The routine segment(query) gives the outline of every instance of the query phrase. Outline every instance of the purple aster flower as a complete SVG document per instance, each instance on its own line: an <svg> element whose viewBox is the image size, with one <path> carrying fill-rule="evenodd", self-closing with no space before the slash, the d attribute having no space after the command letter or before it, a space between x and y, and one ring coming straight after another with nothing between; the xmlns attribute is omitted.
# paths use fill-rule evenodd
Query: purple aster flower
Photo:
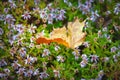
<svg viewBox="0 0 120 80"><path fill-rule="evenodd" d="M24 12L24 14L22 16L23 18L27 20L31 18L31 16L29 12L28 11Z"/></svg>

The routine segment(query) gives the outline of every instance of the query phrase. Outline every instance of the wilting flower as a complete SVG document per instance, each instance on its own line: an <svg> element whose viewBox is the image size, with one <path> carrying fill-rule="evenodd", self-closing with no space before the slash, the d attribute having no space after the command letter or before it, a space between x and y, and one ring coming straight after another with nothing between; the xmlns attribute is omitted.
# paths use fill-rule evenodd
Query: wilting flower
<svg viewBox="0 0 120 80"><path fill-rule="evenodd" d="M0 29L0 35L4 34L3 33L3 29L1 27Z"/></svg>
<svg viewBox="0 0 120 80"><path fill-rule="evenodd" d="M50 75L45 72L41 72L39 77L42 78L40 79L46 78Z"/></svg>
<svg viewBox="0 0 120 80"><path fill-rule="evenodd" d="M29 12L28 11L24 12L24 14L22 16L23 18L27 20L31 18L31 16Z"/></svg>
<svg viewBox="0 0 120 80"><path fill-rule="evenodd" d="M56 77L60 78L60 72L57 70L53 70L54 74L54 77Z"/></svg>
<svg viewBox="0 0 120 80"><path fill-rule="evenodd" d="M42 52L42 57L48 56L50 53L51 52L47 49L44 49L43 54Z"/></svg>

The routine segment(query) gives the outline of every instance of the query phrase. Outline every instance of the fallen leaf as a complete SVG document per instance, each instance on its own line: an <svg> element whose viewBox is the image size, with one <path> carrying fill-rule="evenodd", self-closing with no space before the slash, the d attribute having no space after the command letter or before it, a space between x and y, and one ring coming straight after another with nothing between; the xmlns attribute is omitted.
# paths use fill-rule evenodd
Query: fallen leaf
<svg viewBox="0 0 120 80"><path fill-rule="evenodd" d="M45 36L41 37L40 37L35 41L39 44L47 43L48 44L52 42L56 42L56 43L65 45L65 46L73 49L81 45L84 41L86 34L86 33L82 31L85 24L85 21L81 22L79 22L79 19L77 19L73 22L68 22L68 26L66 28L65 26L61 28L53 29L53 30L50 34L50 38L44 37Z"/></svg>

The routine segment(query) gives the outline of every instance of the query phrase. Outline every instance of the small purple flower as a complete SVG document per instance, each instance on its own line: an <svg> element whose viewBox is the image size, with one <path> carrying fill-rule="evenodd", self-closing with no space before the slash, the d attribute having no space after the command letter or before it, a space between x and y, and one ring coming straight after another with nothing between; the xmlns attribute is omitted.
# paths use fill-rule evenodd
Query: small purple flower
<svg viewBox="0 0 120 80"><path fill-rule="evenodd" d="M3 70L5 71L4 72L8 75L10 74L10 70L7 68Z"/></svg>
<svg viewBox="0 0 120 80"><path fill-rule="evenodd" d="M45 72L41 72L39 77L42 79L44 78L48 78L49 74L48 74Z"/></svg>
<svg viewBox="0 0 120 80"><path fill-rule="evenodd" d="M2 30L4 29L0 28L0 35L2 35L4 31Z"/></svg>
<svg viewBox="0 0 120 80"><path fill-rule="evenodd" d="M23 18L27 20L31 18L31 16L29 12L28 11L24 12L24 14L22 16Z"/></svg>
<svg viewBox="0 0 120 80"><path fill-rule="evenodd" d="M88 48L89 48L90 45L88 41L87 41L83 43L84 46Z"/></svg>
<svg viewBox="0 0 120 80"><path fill-rule="evenodd" d="M14 69L16 70L22 65L18 64L18 61L14 61L14 63L12 63L13 70Z"/></svg>
<svg viewBox="0 0 120 80"><path fill-rule="evenodd" d="M5 14L4 16L4 14L0 14L0 21L4 21Z"/></svg>
<svg viewBox="0 0 120 80"><path fill-rule="evenodd" d="M25 72L25 68L19 68L19 70L15 73L20 74L24 74Z"/></svg>
<svg viewBox="0 0 120 80"><path fill-rule="evenodd" d="M71 53L75 56L75 60L78 60L79 56L79 52L74 51Z"/></svg>
<svg viewBox="0 0 120 80"><path fill-rule="evenodd" d="M61 48L58 46L59 45L55 46L54 50L55 48L55 51L57 51Z"/></svg>
<svg viewBox="0 0 120 80"><path fill-rule="evenodd" d="M36 69L33 73L34 76L41 74L39 73L39 69Z"/></svg>
<svg viewBox="0 0 120 80"><path fill-rule="evenodd" d="M11 14L7 14L4 20L5 20L4 24L8 23L9 24L14 24L15 19L13 17Z"/></svg>
<svg viewBox="0 0 120 80"><path fill-rule="evenodd" d="M28 72L24 72L24 75L27 77L31 77L33 73L33 71L31 70L26 71Z"/></svg>
<svg viewBox="0 0 120 80"><path fill-rule="evenodd" d="M38 27L34 26L32 25L34 24L31 24L29 29L28 30L31 34L34 33L35 33L35 29Z"/></svg>
<svg viewBox="0 0 120 80"><path fill-rule="evenodd" d="M50 53L51 52L47 49L44 49L43 54L42 52L42 57L48 56Z"/></svg>
<svg viewBox="0 0 120 80"><path fill-rule="evenodd" d="M63 56L59 55L58 57L57 55L57 61L64 62L64 60L65 60Z"/></svg>
<svg viewBox="0 0 120 80"><path fill-rule="evenodd" d="M82 68L86 66L88 62L88 59L83 59L80 63L80 65Z"/></svg>
<svg viewBox="0 0 120 80"><path fill-rule="evenodd" d="M99 80L101 80L104 74L104 71L102 70L100 70L98 74L98 76Z"/></svg>
<svg viewBox="0 0 120 80"><path fill-rule="evenodd" d="M54 74L54 77L56 77L60 78L60 74L59 70L53 70Z"/></svg>
<svg viewBox="0 0 120 80"><path fill-rule="evenodd" d="M25 57L26 55L26 48L23 47L19 49L19 53L21 57Z"/></svg>
<svg viewBox="0 0 120 80"><path fill-rule="evenodd" d="M116 52L116 51L118 48L114 46L111 48L111 52Z"/></svg>
<svg viewBox="0 0 120 80"><path fill-rule="evenodd" d="M82 59L87 59L87 55L86 54L82 54L81 58L82 56Z"/></svg>
<svg viewBox="0 0 120 80"><path fill-rule="evenodd" d="M15 30L17 30L20 34L23 33L24 33L24 28L26 27L21 24L17 24Z"/></svg>
<svg viewBox="0 0 120 80"><path fill-rule="evenodd" d="M4 12L7 13L9 13L7 12L11 9L9 8L4 8Z"/></svg>
<svg viewBox="0 0 120 80"><path fill-rule="evenodd" d="M28 55L27 54L27 59L25 59L25 64L31 64L35 62L36 60L37 62L37 58L36 57L32 57Z"/></svg>
<svg viewBox="0 0 120 80"><path fill-rule="evenodd" d="M114 62L117 62L118 60L118 56L117 55L113 55Z"/></svg>
<svg viewBox="0 0 120 80"><path fill-rule="evenodd" d="M7 62L3 59L1 60L0 61L0 67L8 65L7 64Z"/></svg>
<svg viewBox="0 0 120 80"><path fill-rule="evenodd" d="M36 5L40 4L40 0L34 0L35 5Z"/></svg>
<svg viewBox="0 0 120 80"><path fill-rule="evenodd" d="M96 12L92 12L91 15L90 20L92 20L94 22L99 16L98 11L94 11Z"/></svg>
<svg viewBox="0 0 120 80"><path fill-rule="evenodd" d="M91 55L90 54L91 62L93 62L97 63L98 61L99 60L97 55Z"/></svg>

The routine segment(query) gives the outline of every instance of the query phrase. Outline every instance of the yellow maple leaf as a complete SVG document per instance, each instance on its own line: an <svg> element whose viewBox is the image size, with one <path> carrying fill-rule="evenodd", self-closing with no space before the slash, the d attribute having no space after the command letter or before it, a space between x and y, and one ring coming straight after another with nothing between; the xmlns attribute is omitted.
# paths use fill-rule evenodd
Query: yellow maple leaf
<svg viewBox="0 0 120 80"><path fill-rule="evenodd" d="M86 33L82 31L84 26L85 26L85 21L81 22L79 22L79 19L77 19L73 22L68 22L68 26L66 28L65 26L61 28L53 29L53 30L50 34L50 38L48 38L44 37L44 36L37 39L36 41L38 44L45 43L57 42L57 43L65 45L65 46L73 49L81 45L84 41L86 34Z"/></svg>

